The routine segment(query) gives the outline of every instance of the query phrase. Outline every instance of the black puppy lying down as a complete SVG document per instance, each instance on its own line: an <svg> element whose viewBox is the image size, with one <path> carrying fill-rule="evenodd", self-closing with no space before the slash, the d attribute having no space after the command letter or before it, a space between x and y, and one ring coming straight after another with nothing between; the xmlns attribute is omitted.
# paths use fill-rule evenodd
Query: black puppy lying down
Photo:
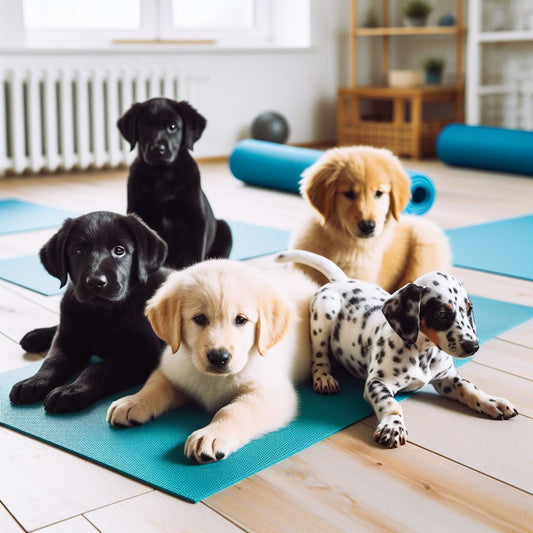
<svg viewBox="0 0 533 533"><path fill-rule="evenodd" d="M201 187L199 168L189 152L206 127L206 119L185 101L179 102L165 98L154 98L142 103L136 103L120 118L117 124L122 135L130 143L132 151L138 142L139 152L130 169L127 190L127 212L136 214L165 240L168 246L167 266L180 269L209 258L224 258L229 256L232 244L231 230L226 222L215 218L210 205Z"/></svg>
<svg viewBox="0 0 533 533"><path fill-rule="evenodd" d="M35 375L14 385L9 395L13 404L26 404L44 400L45 410L54 413L64 413L83 409L99 399L144 381L158 363L163 346L156 336L144 315L145 303L162 283L170 271L161 267L166 257L166 243L135 215L125 216L109 212L101 211L66 220L61 228L40 250L41 262L50 274L60 279L62 287L71 278L60 305L60 322L58 327L37 329L26 334L21 344L31 351L50 344L50 337L55 334L48 354ZM92 355L100 357L100 362L89 364ZM74 374L81 372L72 383L65 384Z"/></svg>

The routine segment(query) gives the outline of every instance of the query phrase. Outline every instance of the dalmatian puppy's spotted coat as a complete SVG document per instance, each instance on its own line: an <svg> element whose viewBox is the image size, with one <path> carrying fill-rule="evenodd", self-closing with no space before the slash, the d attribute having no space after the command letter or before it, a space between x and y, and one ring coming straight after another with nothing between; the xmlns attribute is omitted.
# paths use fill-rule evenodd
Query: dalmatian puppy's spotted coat
<svg viewBox="0 0 533 533"><path fill-rule="evenodd" d="M331 281L319 289L311 302L311 325L313 388L318 393L333 394L339 391L339 384L331 374L330 355L354 375L365 380L364 397L372 406L378 419L374 437L380 444L393 448L405 444L407 431L404 423L401 406L393 397L400 391L414 391L429 383L443 396L457 400L474 410L496 419L509 419L518 414L512 404L504 399L488 395L459 375L453 364L453 357L462 358L472 356L479 348L471 304L463 284L451 275L441 272L431 272L406 285L391 295L376 285L349 278L330 260L310 252L297 250L280 253L275 259L280 262L299 262L315 268Z"/></svg>

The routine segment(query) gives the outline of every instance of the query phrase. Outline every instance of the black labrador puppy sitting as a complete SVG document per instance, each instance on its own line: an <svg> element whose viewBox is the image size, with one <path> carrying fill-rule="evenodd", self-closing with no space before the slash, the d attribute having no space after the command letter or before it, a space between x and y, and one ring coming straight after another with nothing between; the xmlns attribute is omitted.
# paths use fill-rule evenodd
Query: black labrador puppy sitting
<svg viewBox="0 0 533 533"><path fill-rule="evenodd" d="M52 413L64 413L83 409L101 398L143 382L157 365L163 345L154 333L144 314L145 303L166 278L170 270L161 267L166 257L166 243L134 214L126 216L100 210L66 221L63 225L40 250L41 262L49 273L58 278L63 286L70 280L61 302L59 326L34 330L26 334L21 344L31 351L43 344L48 346L53 335L51 347L36 375L14 385L9 398L14 405L44 401L45 410ZM90 363L92 355L98 356L101 361ZM66 383L78 373L73 382Z"/></svg>
<svg viewBox="0 0 533 533"><path fill-rule="evenodd" d="M130 168L127 190L127 212L136 214L165 240L168 246L167 266L178 269L184 268L207 258L224 258L229 256L232 244L232 238L229 226L225 221L216 219L201 186L199 168L189 152L206 127L206 119L185 101L179 102L165 98L154 98L142 103L136 103L117 121L118 128L133 150L138 142L139 148L138 156Z"/></svg>

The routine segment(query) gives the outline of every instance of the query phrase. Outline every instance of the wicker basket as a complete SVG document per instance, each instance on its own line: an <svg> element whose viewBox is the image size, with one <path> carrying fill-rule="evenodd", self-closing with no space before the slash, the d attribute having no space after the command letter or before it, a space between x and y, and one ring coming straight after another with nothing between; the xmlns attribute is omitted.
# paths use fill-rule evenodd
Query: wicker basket
<svg viewBox="0 0 533 533"><path fill-rule="evenodd" d="M362 118L360 115L359 106L361 99L356 92L345 89L339 92L338 109L338 136L337 141L339 145L345 145L360 144L386 148L401 156L422 157L435 155L436 138L443 127L454 121L454 118L433 120L422 120L418 128L412 121L395 119L393 115L380 117Z"/></svg>

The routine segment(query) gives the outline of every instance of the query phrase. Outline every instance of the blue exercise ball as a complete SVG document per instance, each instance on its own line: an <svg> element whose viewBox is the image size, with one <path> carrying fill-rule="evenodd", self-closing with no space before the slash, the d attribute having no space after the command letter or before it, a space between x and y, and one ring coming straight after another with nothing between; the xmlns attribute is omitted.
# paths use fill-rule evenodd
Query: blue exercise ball
<svg viewBox="0 0 533 533"><path fill-rule="evenodd" d="M254 139L259 140L283 144L287 141L289 134L289 128L287 120L280 114L276 112L263 112L254 119L251 130L251 134Z"/></svg>

